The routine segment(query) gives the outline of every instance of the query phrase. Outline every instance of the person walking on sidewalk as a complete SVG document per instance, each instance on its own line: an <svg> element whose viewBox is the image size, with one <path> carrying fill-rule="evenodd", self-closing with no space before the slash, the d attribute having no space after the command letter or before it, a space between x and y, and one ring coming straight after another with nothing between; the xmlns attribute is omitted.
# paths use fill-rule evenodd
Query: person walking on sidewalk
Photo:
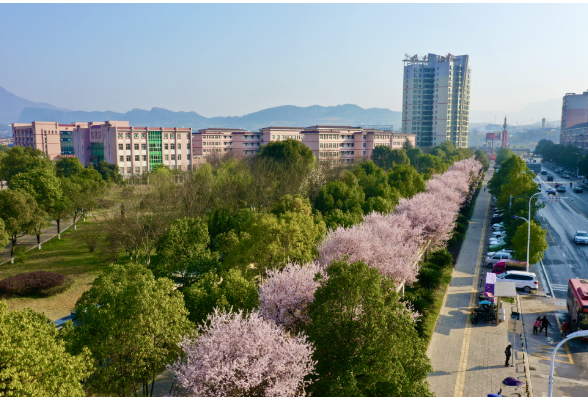
<svg viewBox="0 0 588 400"><path fill-rule="evenodd" d="M509 365L509 360L511 356L511 344L510 344L506 347L505 352L506 359L505 363L505 367L508 367Z"/></svg>
<svg viewBox="0 0 588 400"><path fill-rule="evenodd" d="M539 315L535 321L534 320L533 329L533 334L537 334L542 324L541 318Z"/></svg>
<svg viewBox="0 0 588 400"><path fill-rule="evenodd" d="M539 332L540 334L545 328L545 335L547 338L547 331L549 326L552 326L548 320L546 316L543 316L542 320L541 321L542 323L541 328Z"/></svg>
<svg viewBox="0 0 588 400"><path fill-rule="evenodd" d="M562 338L564 338L565 339L567 335L568 327L567 321L564 320L563 324L562 322Z"/></svg>

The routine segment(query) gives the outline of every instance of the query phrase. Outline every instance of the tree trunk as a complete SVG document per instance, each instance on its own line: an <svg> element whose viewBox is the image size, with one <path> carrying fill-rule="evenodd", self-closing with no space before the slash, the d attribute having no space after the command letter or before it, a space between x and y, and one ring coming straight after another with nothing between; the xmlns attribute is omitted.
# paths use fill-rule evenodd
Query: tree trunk
<svg viewBox="0 0 588 400"><path fill-rule="evenodd" d="M41 250L41 241L40 239L41 235L39 234L35 235L37 236L38 245L38 249Z"/></svg>
<svg viewBox="0 0 588 400"><path fill-rule="evenodd" d="M58 219L56 220L57 224L58 239L60 240L60 219Z"/></svg>

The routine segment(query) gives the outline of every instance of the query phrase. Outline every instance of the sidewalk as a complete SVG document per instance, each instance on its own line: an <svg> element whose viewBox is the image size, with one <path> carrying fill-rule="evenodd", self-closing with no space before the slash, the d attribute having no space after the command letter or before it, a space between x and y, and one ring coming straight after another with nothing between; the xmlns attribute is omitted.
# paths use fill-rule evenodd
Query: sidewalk
<svg viewBox="0 0 588 400"><path fill-rule="evenodd" d="M518 308L514 305L504 302L502 306L505 310L507 320L497 325L481 321L476 325L472 325L469 321L470 314L478 303L477 298L480 288L480 277L487 271L482 264L486 249L486 238L489 233L488 216L490 193L482 191L478 196L471 222L461 249L427 353L432 363L434 371L427 377L432 390L437 397L484 397L491 393L496 393L501 387L501 382L508 377L514 377L526 383L521 338L521 321L510 321L510 313ZM505 359L504 350L509 343L513 344L514 367L504 367ZM526 397L526 386L516 389L507 386L503 391L503 395L513 395L520 393ZM483 182L484 186L492 176L493 169L489 169Z"/></svg>

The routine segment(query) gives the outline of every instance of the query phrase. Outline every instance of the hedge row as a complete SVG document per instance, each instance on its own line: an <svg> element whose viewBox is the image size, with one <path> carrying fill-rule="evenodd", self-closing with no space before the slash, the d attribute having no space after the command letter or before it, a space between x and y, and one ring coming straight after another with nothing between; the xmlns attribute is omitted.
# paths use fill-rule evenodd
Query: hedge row
<svg viewBox="0 0 588 400"><path fill-rule="evenodd" d="M68 289L73 284L73 279L65 275L53 272L41 271L34 271L15 275L0 281L0 295L3 297L36 295L45 296L49 296L60 293Z"/></svg>

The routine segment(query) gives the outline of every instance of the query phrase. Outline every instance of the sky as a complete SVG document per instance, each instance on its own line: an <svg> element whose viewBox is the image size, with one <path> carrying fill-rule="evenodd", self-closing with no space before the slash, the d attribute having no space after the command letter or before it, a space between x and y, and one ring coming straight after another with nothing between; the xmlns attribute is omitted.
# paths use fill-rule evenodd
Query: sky
<svg viewBox="0 0 588 400"><path fill-rule="evenodd" d="M125 112L135 108L149 109L159 107L175 111L194 111L204 116L237 116L280 105L327 106L350 103L366 108L378 107L401 110L403 62L404 54L469 54L472 71L471 110L514 112L532 103L562 98L566 92L580 93L588 89L588 53L585 49L587 4L173 4L0 4L0 86L23 98L76 110Z"/></svg>

